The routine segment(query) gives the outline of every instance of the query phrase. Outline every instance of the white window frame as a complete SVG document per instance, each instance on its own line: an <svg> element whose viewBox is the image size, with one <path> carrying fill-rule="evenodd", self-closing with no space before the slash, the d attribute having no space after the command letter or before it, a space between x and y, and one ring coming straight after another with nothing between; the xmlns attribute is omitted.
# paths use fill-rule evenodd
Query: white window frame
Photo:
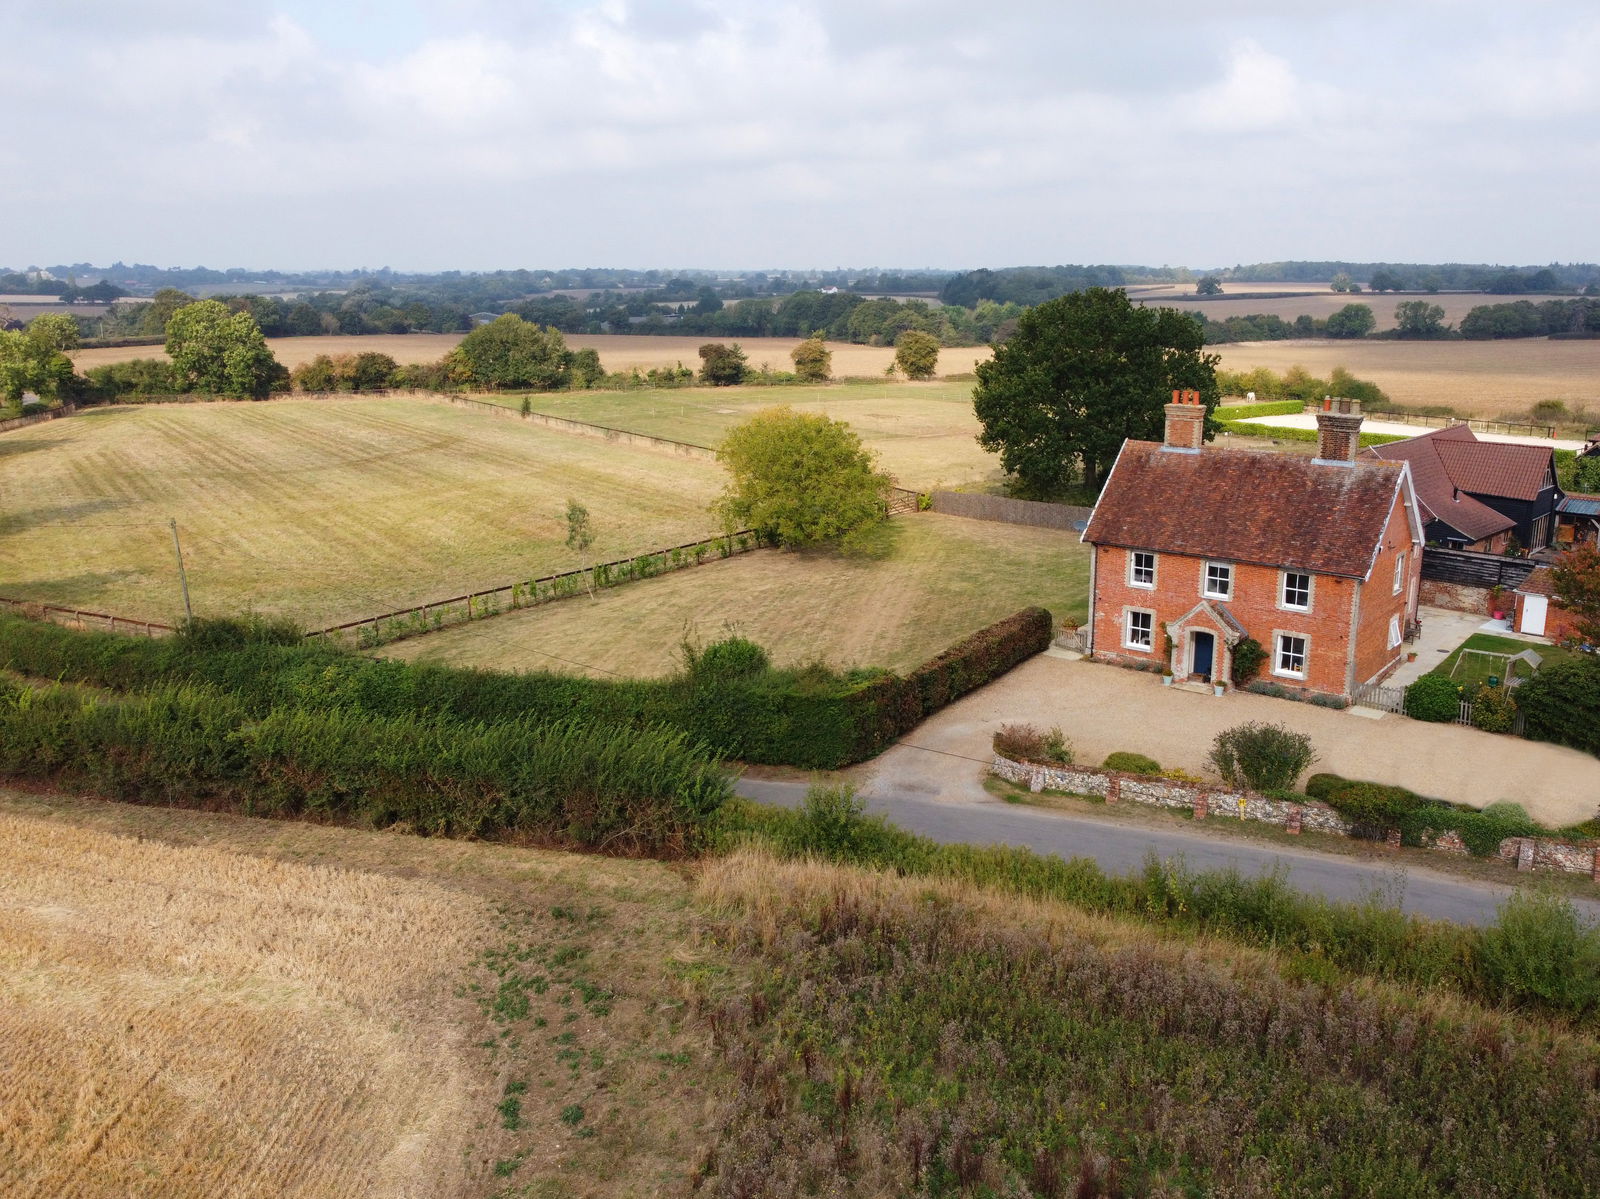
<svg viewBox="0 0 1600 1199"><path fill-rule="evenodd" d="M1137 652L1154 653L1154 634L1156 626L1154 610L1131 608L1124 609L1122 625L1122 634L1123 648ZM1143 644L1133 640L1134 626L1134 618L1137 614L1147 617L1149 621L1149 644Z"/></svg>
<svg viewBox="0 0 1600 1199"><path fill-rule="evenodd" d="M1311 612L1314 598L1314 576L1311 572L1282 570L1280 574L1278 601L1278 607L1284 610L1303 613ZM1304 605L1293 603L1289 599L1289 580L1291 576L1305 578L1305 601Z"/></svg>
<svg viewBox="0 0 1600 1199"><path fill-rule="evenodd" d="M1139 551L1135 550L1129 552L1128 565L1128 586L1152 591L1156 585L1157 555L1152 551ZM1138 560L1141 556L1149 558L1149 581L1141 581L1137 578L1139 571Z"/></svg>
<svg viewBox="0 0 1600 1199"><path fill-rule="evenodd" d="M1406 554L1403 550L1396 555L1392 594L1400 594L1403 589L1405 576Z"/></svg>
<svg viewBox="0 0 1600 1199"><path fill-rule="evenodd" d="M1272 668L1271 673L1275 676L1305 681L1309 673L1310 639L1307 634L1295 632L1276 632L1273 637L1272 660ZM1292 638L1301 642L1301 669L1297 671L1282 669L1284 647L1284 641Z"/></svg>
<svg viewBox="0 0 1600 1199"><path fill-rule="evenodd" d="M1388 648L1392 650L1398 648L1402 642L1402 634L1399 614L1390 616L1388 638Z"/></svg>
<svg viewBox="0 0 1600 1199"><path fill-rule="evenodd" d="M1209 560L1202 563L1201 576L1201 594L1204 599L1232 600L1235 588L1235 571L1232 563ZM1211 589L1211 573L1214 568L1225 571L1227 579L1227 590L1218 592Z"/></svg>

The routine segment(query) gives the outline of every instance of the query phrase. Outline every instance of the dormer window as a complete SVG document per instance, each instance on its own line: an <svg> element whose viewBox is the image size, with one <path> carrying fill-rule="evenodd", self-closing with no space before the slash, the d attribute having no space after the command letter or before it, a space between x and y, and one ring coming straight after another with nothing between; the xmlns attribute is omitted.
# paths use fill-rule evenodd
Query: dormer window
<svg viewBox="0 0 1600 1199"><path fill-rule="evenodd" d="M1218 562L1207 562L1204 567L1203 586L1203 596L1210 599L1231 600L1233 591L1233 568L1231 564Z"/></svg>

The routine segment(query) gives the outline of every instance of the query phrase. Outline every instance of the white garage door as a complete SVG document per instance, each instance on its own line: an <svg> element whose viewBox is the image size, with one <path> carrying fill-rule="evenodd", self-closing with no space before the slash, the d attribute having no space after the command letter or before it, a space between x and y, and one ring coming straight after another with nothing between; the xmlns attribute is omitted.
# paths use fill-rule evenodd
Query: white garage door
<svg viewBox="0 0 1600 1199"><path fill-rule="evenodd" d="M1546 596L1529 595L1524 597L1523 607L1519 631L1525 634L1542 636L1545 632L1548 601Z"/></svg>

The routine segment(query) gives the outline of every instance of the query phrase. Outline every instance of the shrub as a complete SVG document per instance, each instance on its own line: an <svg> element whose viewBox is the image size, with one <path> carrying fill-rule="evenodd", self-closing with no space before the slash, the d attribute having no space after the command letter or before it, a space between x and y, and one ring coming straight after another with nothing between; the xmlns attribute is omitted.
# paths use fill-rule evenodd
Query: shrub
<svg viewBox="0 0 1600 1199"><path fill-rule="evenodd" d="M836 861L855 860L872 853L893 837L883 816L866 816L865 805L852 784L834 786L814 785L808 789L797 816L789 827L785 847L790 853L817 856Z"/></svg>
<svg viewBox="0 0 1600 1199"><path fill-rule="evenodd" d="M1433 722L1451 722L1458 718L1461 698L1459 685L1442 675L1425 674L1405 689L1403 704L1405 714L1417 720Z"/></svg>
<svg viewBox="0 0 1600 1199"><path fill-rule="evenodd" d="M1222 731L1216 736L1209 757L1210 763L1229 786L1259 791L1291 789L1298 778L1317 759L1308 736L1281 725L1252 722Z"/></svg>
<svg viewBox="0 0 1600 1199"><path fill-rule="evenodd" d="M1266 659L1266 651L1256 639L1246 637L1234 646L1232 652L1232 680L1236 686L1244 686L1255 680Z"/></svg>
<svg viewBox="0 0 1600 1199"><path fill-rule="evenodd" d="M1479 684L1471 696L1473 725L1481 730L1496 733L1511 733L1516 713L1516 703L1509 692L1498 687L1491 687L1486 684Z"/></svg>
<svg viewBox="0 0 1600 1199"><path fill-rule="evenodd" d="M716 641L700 649L685 645L685 657L690 675L696 682L717 681L745 678L763 673L770 668L770 659L766 649L749 639L735 636Z"/></svg>
<svg viewBox="0 0 1600 1199"><path fill-rule="evenodd" d="M1043 761L1046 750L1044 733L1034 725L1023 723L1002 725L992 736L992 747L995 753L1006 758L1025 761Z"/></svg>
<svg viewBox="0 0 1600 1199"><path fill-rule="evenodd" d="M1518 891L1501 908L1498 922L1482 932L1477 949L1477 960L1490 995L1547 1007L1581 1016L1593 1010L1600 1001L1600 932L1580 920L1570 902L1555 897Z"/></svg>
<svg viewBox="0 0 1600 1199"><path fill-rule="evenodd" d="M1600 654L1582 654L1574 658L1545 667L1517 689L1516 704L1524 713L1527 737L1568 745L1600 756Z"/></svg>
<svg viewBox="0 0 1600 1199"><path fill-rule="evenodd" d="M1161 768L1158 762L1142 754L1126 751L1116 751L1106 757L1103 764L1104 769L1144 775L1157 775L1161 773Z"/></svg>

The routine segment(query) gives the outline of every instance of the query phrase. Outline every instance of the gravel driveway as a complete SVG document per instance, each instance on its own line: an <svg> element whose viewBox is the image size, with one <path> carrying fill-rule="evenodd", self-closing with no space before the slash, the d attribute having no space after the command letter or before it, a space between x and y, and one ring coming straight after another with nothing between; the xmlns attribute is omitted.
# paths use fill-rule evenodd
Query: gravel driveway
<svg viewBox="0 0 1600 1199"><path fill-rule="evenodd" d="M981 782L993 732L1002 723L1029 722L1044 728L1059 726L1074 746L1078 761L1096 765L1114 750L1138 751L1166 766L1205 773L1205 758L1216 732L1247 721L1277 722L1310 735L1320 758L1311 770L1400 785L1422 794L1481 807L1500 800L1518 801L1536 819L1555 827L1594 817L1600 802L1600 759L1573 750L1454 725L1424 724L1398 715L1357 714L1239 692L1220 697L1163 687L1156 675L1045 654L1036 657L928 720L872 763L854 770L869 777L874 788L960 802L983 796Z"/></svg>

